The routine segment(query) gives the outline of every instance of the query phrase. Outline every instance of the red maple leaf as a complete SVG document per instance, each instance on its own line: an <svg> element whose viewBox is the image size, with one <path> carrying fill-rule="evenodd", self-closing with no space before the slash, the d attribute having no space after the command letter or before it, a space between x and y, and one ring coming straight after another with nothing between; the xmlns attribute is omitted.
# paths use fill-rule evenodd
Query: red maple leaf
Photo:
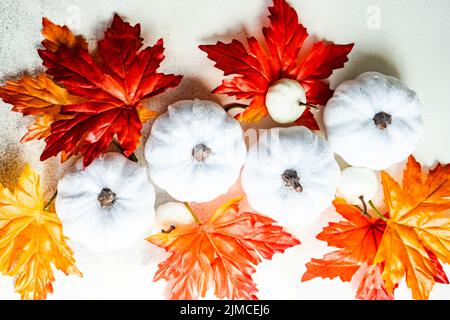
<svg viewBox="0 0 450 320"><path fill-rule="evenodd" d="M386 226L386 224L382 219L363 216L361 212L354 206L346 203L345 200L337 198L333 201L336 211L342 215L345 220L336 223L332 222L316 237L320 240L326 241L329 246L333 246L340 249L327 254L321 259L313 259L306 264L307 270L302 277L302 281L310 280L317 277L328 278L332 279L338 277L345 282L351 281L354 275L360 270L364 272L357 293L357 298L362 299L393 299L393 295L388 293L381 277L382 265L373 265L373 261L377 251Z"/></svg>
<svg viewBox="0 0 450 320"><path fill-rule="evenodd" d="M255 271L254 267L261 262L263 258L270 260L275 253L282 252L291 247L299 244L300 242L269 218L255 213L239 211L238 205L239 198L226 203L216 210L204 223L188 226L178 227L169 233L161 233L153 235L146 240L170 252L170 256L163 262L159 264L158 269L154 277L154 282L163 279L171 282L171 299L196 299L200 297L204 297L209 287L213 286L215 295L219 298L238 299L256 299L257 287L251 276Z"/></svg>
<svg viewBox="0 0 450 320"><path fill-rule="evenodd" d="M330 42L322 41L315 43L303 59L299 57L300 51L308 35L306 28L299 23L296 11L283 0L274 0L274 6L269 8L270 26L263 28L264 37L267 50L253 37L247 38L248 50L241 41L235 40L227 44L219 41L214 45L202 45L198 47L207 53L209 58L215 62L215 66L223 71L225 76L230 75L235 76L223 80L221 85L212 92L234 96L238 99L251 99L250 103L244 112L237 116L239 120L251 122L258 121L268 114L265 104L265 96L268 89L273 83L282 78L296 79L306 91L307 103L317 105L325 105L333 93L328 84L323 81L331 75L334 69L342 68L347 60L347 56L353 47L353 44L337 45ZM304 125L315 130L319 128L308 106L296 124Z"/></svg>
<svg viewBox="0 0 450 320"><path fill-rule="evenodd" d="M105 32L103 40L98 42L98 60L92 56L79 37L74 37L68 28L56 26L45 18L43 22L43 33L46 38L42 43L45 49L38 50L49 75L52 75L54 80L61 84L73 95L85 98L85 102L61 106L61 114L72 115L72 118L54 122L51 127L51 134L45 139L46 146L41 156L42 161L61 152L67 158L80 152L84 157L83 164L86 166L107 149L115 135L126 156L130 156L138 146L142 124L137 111L143 108L141 100L161 93L168 88L177 86L182 76L159 74L157 70L164 57L163 39L158 40L154 46L141 49L144 41L140 36L140 25L131 26L115 14L111 27ZM55 39L55 34L50 30L63 30L58 33L65 34L70 40Z"/></svg>

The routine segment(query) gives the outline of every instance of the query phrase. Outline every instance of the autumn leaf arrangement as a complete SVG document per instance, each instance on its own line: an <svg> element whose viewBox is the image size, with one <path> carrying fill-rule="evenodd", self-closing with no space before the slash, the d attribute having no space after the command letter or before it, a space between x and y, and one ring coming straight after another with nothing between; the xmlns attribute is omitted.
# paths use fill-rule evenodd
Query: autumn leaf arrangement
<svg viewBox="0 0 450 320"><path fill-rule="evenodd" d="M141 49L144 41L140 36L140 25L132 26L116 15L111 25L98 45L97 56L89 52L87 41L81 36L76 36L65 26L59 26L44 18L42 49L37 50L47 70L36 77L24 76L18 81L9 81L0 88L0 96L4 101L13 105L12 111L34 116L36 120L29 127L21 142L45 138L46 145L40 160L60 154L62 162L77 154L83 155L83 166L87 167L96 158L106 151L113 142L125 156L132 158L140 139L142 123L157 115L142 104L143 99L154 96L178 85L182 77L156 72L164 58L163 40L158 40L155 45ZM14 277L16 290L23 299L44 299L52 289L54 278L52 265L67 274L81 274L75 265L72 250L67 246L60 219L55 211L52 198L48 203L44 203L39 176L28 164L24 169L14 193L1 185L0 212L0 268L3 274Z"/></svg>
<svg viewBox="0 0 450 320"><path fill-rule="evenodd" d="M449 210L450 206L450 165L438 165L427 174L423 172L419 163L410 155L404 170L402 185L400 185L384 170L381 175L386 211L381 212L370 202L373 210L361 210L361 206L349 204L343 198L336 198L333 203L336 210L344 219L338 222L332 222L316 237L339 250L328 253L321 259L313 259L307 263L307 269L301 280L306 281L319 277L332 279L338 277L343 281L351 281L354 275L360 273L356 278L359 282L356 297L362 299L394 299L393 291L405 276L407 286L412 290L413 299L427 299L435 283L449 284L448 279L439 261L449 263L450 218Z"/></svg>
<svg viewBox="0 0 450 320"><path fill-rule="evenodd" d="M79 187L86 184L84 179L108 179L97 174L98 167L113 171L115 167L125 168L126 174L114 178L132 186L124 186L123 194L134 188L128 177L142 177L143 168L134 153L140 142L143 123L156 117L156 113L146 107L145 100L178 86L182 76L157 72L165 56L162 38L152 46L144 47L139 24L132 26L115 15L102 40L98 41L96 51L89 50L87 41L81 36L74 35L66 26L59 26L44 18L42 48L38 50L46 71L34 77L26 76L17 81L9 81L0 88L0 98L13 106L12 110L35 118L21 142L44 139L46 145L41 156L42 161L59 154L62 162L70 158L81 156L77 164L79 172L59 182L58 191ZM426 175L417 160L409 156L401 186L384 170L381 174L386 210L379 210L367 195L356 198L360 202L349 201L343 192L332 202L336 211L344 219L329 224L317 237L338 249L319 259L311 259L301 281L310 280L317 277L358 281L357 299L393 299L395 289L404 277L415 299L427 299L435 283L449 283L440 262L450 263L450 166L439 164ZM213 92L249 101L234 118L251 124L269 116L278 123L289 123L315 131L320 129L313 114L333 97L333 92L326 80L335 69L342 68L354 44L338 45L324 41L315 42L309 50L303 50L308 34L293 8L284 0L275 0L269 10L270 26L263 28L264 43L249 36L246 45L238 40L199 47L227 77ZM146 240L170 253L168 258L160 264L153 281L164 279L170 283L170 298L175 299L195 299L204 297L210 288L219 299L257 299L258 290L252 276L258 263L301 243L294 236L284 230L273 218L254 211L241 209L242 197L226 202L208 214L198 215L185 200L165 206L166 215L179 218L177 224L166 221ZM81 275L64 234L72 234L71 226L59 220L67 215L59 209L78 206L77 201L71 203L71 194L58 194L55 208L54 197L45 203L38 174L27 164L14 191L0 185L0 271L4 274L15 278L15 288L23 299L45 299L53 290L54 268L69 274ZM92 200L101 204L102 210L118 210L113 205L121 200L119 193L103 186ZM199 143L192 151L192 156L203 162L212 150ZM292 174L283 177L286 184L299 190L298 177ZM389 114L384 113L377 118L377 126L389 125ZM133 184L138 190L154 190L148 181ZM112 156L107 153L112 144L119 152ZM295 107L284 98L295 95ZM153 207L153 203L146 203L142 208Z"/></svg>

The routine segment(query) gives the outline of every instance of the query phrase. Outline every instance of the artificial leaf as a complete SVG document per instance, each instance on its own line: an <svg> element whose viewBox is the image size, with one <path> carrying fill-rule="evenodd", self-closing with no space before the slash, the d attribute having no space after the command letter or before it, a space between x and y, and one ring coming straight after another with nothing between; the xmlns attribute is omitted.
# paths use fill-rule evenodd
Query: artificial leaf
<svg viewBox="0 0 450 320"><path fill-rule="evenodd" d="M381 277L382 269L381 265L376 264L367 266L364 272L363 278L361 279L360 284L357 290L356 298L362 300L393 300L394 298L393 293L388 292L386 288L385 284Z"/></svg>
<svg viewBox="0 0 450 320"><path fill-rule="evenodd" d="M76 268L72 250L67 246L65 236L63 235L61 222L55 213L44 209L44 204L39 177L33 169L27 165L20 178L17 186L13 192L0 185L0 271L5 275L15 277L15 283L16 291L21 294L22 299L45 299L48 293L53 293L52 283L55 279L52 265L66 274L82 275Z"/></svg>
<svg viewBox="0 0 450 320"><path fill-rule="evenodd" d="M44 17L42 20L43 28L42 33L45 39L43 40L42 45L48 50L53 52L57 52L61 47L66 47L71 48L80 47L86 49L88 48L88 44L84 37L80 35L75 36L67 26L60 26L55 24L46 18Z"/></svg>
<svg viewBox="0 0 450 320"><path fill-rule="evenodd" d="M287 233L270 218L255 213L238 211L238 199L224 204L213 213L204 223L195 225L178 227L170 233L161 233L148 237L148 241L170 252L170 256L163 262L159 264L159 268L154 277L154 281L162 279L172 282L171 289L171 299L195 299L199 297L204 297L211 284L214 289L215 294L218 298L239 299L256 299L257 290L256 285L252 278L256 265L261 262L261 258L270 259L276 252L283 252L288 248L301 243L291 235Z"/></svg>
<svg viewBox="0 0 450 320"><path fill-rule="evenodd" d="M381 174L384 193L384 200L388 208L389 216L385 232L375 259L375 263L384 263L384 270L382 276L390 293L395 286L406 274L406 284L411 288L414 299L427 299L436 280L445 283L447 279L437 259L450 264L450 210L450 165L443 165L439 164L425 176L422 172L420 164L411 155L407 162L403 177L403 182L401 187L386 171Z"/></svg>
<svg viewBox="0 0 450 320"><path fill-rule="evenodd" d="M240 120L250 122L257 122L268 114L265 104L265 96L268 89L273 83L282 78L297 79L306 91L307 103L325 105L333 93L329 86L324 80L330 76L335 69L341 68L348 59L347 56L353 47L353 44L343 45L336 45L330 42L321 41L316 43L300 60L300 51L308 35L306 28L299 23L297 14L293 8L289 6L285 0L274 0L273 7L269 8L270 27L262 28L267 49L253 37L247 38L248 50L239 40L233 40L229 43L218 42L214 45L202 45L198 47L207 53L208 57L215 62L215 67L222 70L225 76L232 75L234 76L226 79L212 92L234 96L238 99L251 99L250 105L245 111L236 117ZM308 108L296 123L317 130L318 126Z"/></svg>
<svg viewBox="0 0 450 320"><path fill-rule="evenodd" d="M18 81L7 81L5 85L0 88L0 98L5 102L13 105L12 111L19 112L25 115L32 115L36 117L36 121L28 127L28 131L22 139L22 143L34 139L39 139L46 138L50 133L50 127L52 123L58 120L70 118L70 116L65 116L60 114L60 110L62 106L81 102L80 98L72 95L65 89L57 85L45 74L41 74L36 78L25 76Z"/></svg>
<svg viewBox="0 0 450 320"><path fill-rule="evenodd" d="M45 19L43 33L45 40L41 43L46 48L38 51L49 74L72 94L86 99L84 102L63 106L60 112L65 115L72 115L72 119L63 119L52 124L50 136L46 138L46 146L41 157L44 160L61 152L65 153L65 159L80 152L84 157L82 163L86 166L107 149L115 135L126 156L130 156L138 145L141 134L142 119L148 119L153 114L142 109L141 100L160 94L168 88L177 86L182 76L164 74L156 72L164 58L162 38L154 46L143 48L143 40L140 36L140 25L131 26L115 14L111 27L106 30L103 40L98 42L98 59L94 59L84 44L83 38L74 37L67 27L57 26Z"/></svg>
<svg viewBox="0 0 450 320"><path fill-rule="evenodd" d="M435 266L437 272L434 278L435 282L444 284L448 284L450 283L446 274L443 268L438 259L434 253L428 250L427 251L432 262Z"/></svg>
<svg viewBox="0 0 450 320"><path fill-rule="evenodd" d="M315 119L309 107L307 107L301 116L294 122L298 125L302 125L312 130L320 130L320 128Z"/></svg>
<svg viewBox="0 0 450 320"><path fill-rule="evenodd" d="M144 123L156 117L157 113L145 107L144 105L140 104L137 107L138 115L141 122L142 123Z"/></svg>
<svg viewBox="0 0 450 320"><path fill-rule="evenodd" d="M39 140L45 138L50 135L51 131L51 124L56 121L61 119L64 115L60 115L59 110L54 112L48 113L41 115L36 116L35 121L27 127L28 131L21 139L21 144L32 140Z"/></svg>
<svg viewBox="0 0 450 320"><path fill-rule="evenodd" d="M332 222L316 237L320 240L326 241L329 245L340 249L327 254L321 259L313 259L306 264L307 270L302 277L302 281L306 281L319 277L332 279L338 277L343 281L351 281L354 275L360 270L364 271L364 275L360 281L359 288L357 292L357 298L362 299L385 298L390 300L393 296L384 294L385 288L384 284L377 273L380 266L373 267L373 261L376 255L386 225L383 219L364 216L358 208L353 205L347 204L344 199L337 198L332 202L337 212L342 215L345 220L337 222Z"/></svg>

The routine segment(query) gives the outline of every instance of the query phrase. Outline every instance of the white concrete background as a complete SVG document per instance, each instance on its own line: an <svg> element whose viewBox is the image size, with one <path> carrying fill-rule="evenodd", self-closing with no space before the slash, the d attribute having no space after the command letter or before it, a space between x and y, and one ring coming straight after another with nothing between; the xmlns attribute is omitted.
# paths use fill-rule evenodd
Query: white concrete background
<svg viewBox="0 0 450 320"><path fill-rule="evenodd" d="M141 23L144 39L151 45L160 37L164 37L167 57L162 66L163 71L185 75L180 87L148 101L148 107L162 111L170 103L180 99L201 98L225 103L233 100L208 93L221 81L221 74L196 46L221 40L244 39L248 33L261 38L261 27L267 24L267 6L271 4L269 0L3 0L0 3L0 81L39 71L40 63L36 50L40 42L41 17L46 16L58 24L68 24L75 32L84 34L92 41L99 39L115 11L131 23ZM373 70L399 77L417 92L423 104L425 131L414 155L424 164L430 166L439 161L445 163L450 162L450 101L447 96L450 88L450 16L450 1L444 0L290 0L314 40L323 38L340 43L356 42L355 47L345 68L335 72L331 79L332 87L365 71ZM79 267L85 278L66 277L58 271L53 293L48 299L163 299L167 297L166 282L151 283L158 262L165 256L162 251L143 242L124 252L96 254L74 244ZM254 277L258 285L260 299L354 299L355 284L343 283L339 280L317 280L301 283L300 279L310 258L319 257L331 249L314 237L327 222L338 218L332 211L326 211L320 220L309 226L291 230L302 241L301 245L262 263ZM60 165L56 158L40 163L39 156L44 146L43 142L33 142L22 145L18 142L30 120L10 111L10 106L0 103L0 182L12 188L25 163L29 162L40 171L47 196L53 192L57 180L71 164ZM0 299L17 299L18 295L13 292L12 279L0 276ZM450 286L437 284L431 294L430 299L450 299ZM403 282L396 292L397 299L411 299L411 294ZM161 203L167 200L165 193L160 191L157 202ZM380 26L372 25L378 12L380 19ZM144 129L144 142L148 134L150 123ZM142 149L136 153L142 160ZM445 270L450 276L450 268L446 265Z"/></svg>

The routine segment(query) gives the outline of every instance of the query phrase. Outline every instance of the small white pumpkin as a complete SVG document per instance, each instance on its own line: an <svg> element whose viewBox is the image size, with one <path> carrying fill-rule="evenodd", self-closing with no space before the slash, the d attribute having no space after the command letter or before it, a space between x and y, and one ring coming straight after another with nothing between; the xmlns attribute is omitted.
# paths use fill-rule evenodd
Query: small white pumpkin
<svg viewBox="0 0 450 320"><path fill-rule="evenodd" d="M257 143L250 148L248 158L242 173L242 185L251 207L261 213L272 217L276 220L287 225L297 225L309 223L321 214L331 203L334 198L339 178L340 170L328 143L305 127L298 126L287 128L272 128L261 135Z"/></svg>
<svg viewBox="0 0 450 320"><path fill-rule="evenodd" d="M157 232L169 232L174 229L178 226L183 225L189 225L194 223L195 221L192 215L184 203L178 202L168 202L161 205L156 209L155 230Z"/></svg>
<svg viewBox="0 0 450 320"><path fill-rule="evenodd" d="M83 170L81 161L77 163L77 170L66 174L58 183L58 192L56 200L56 210L63 224L64 232L70 239L98 251L109 251L128 248L139 240L150 234L152 225L154 221L154 211L155 193L154 188L149 179L145 168L118 153L108 153L95 160Z"/></svg>
<svg viewBox="0 0 450 320"><path fill-rule="evenodd" d="M423 129L423 122L420 104L415 92L409 89L398 79L375 72L368 72L360 75L356 79L344 82L337 87L333 97L328 102L324 111L324 123L326 128L328 141L335 152L341 156L350 165L378 170L384 169L407 158L414 150Z"/></svg>
<svg viewBox="0 0 450 320"><path fill-rule="evenodd" d="M282 124L292 123L300 117L306 108L306 94L304 89L298 81L291 79L281 79L274 83L268 90L266 94L265 103L270 117L276 122Z"/></svg>
<svg viewBox="0 0 450 320"><path fill-rule="evenodd" d="M362 196L364 201L371 200L375 195L378 189L378 185L379 185L377 176L374 171L366 168L352 167L348 167L341 171L341 174L337 190L338 195L346 199L349 203L354 204L361 204L361 200L360 197Z"/></svg>
<svg viewBox="0 0 450 320"><path fill-rule="evenodd" d="M169 193L173 198L184 202L188 201L203 202L211 200L226 192L237 180L246 157L246 147L243 137L242 129L238 121L228 115L222 107L214 102L197 100L193 101L180 101L169 107L167 112L157 118L152 127L150 136L145 147L145 155L149 165L150 174L154 183Z"/></svg>

